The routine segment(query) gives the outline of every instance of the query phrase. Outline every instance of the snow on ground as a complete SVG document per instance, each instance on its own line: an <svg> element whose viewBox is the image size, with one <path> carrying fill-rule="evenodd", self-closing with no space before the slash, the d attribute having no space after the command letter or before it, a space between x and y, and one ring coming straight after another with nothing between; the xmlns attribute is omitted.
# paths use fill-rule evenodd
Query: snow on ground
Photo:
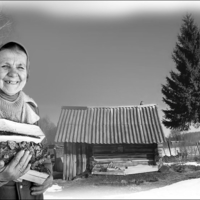
<svg viewBox="0 0 200 200"><path fill-rule="evenodd" d="M200 163L194 162L188 162L186 163L181 163L184 165L191 165L200 166ZM175 163L163 163L163 165L168 165L169 166ZM179 164L180 164L180 163L179 162Z"/></svg>
<svg viewBox="0 0 200 200"><path fill-rule="evenodd" d="M183 181L167 186L159 188L146 191L139 192L131 194L117 194L119 195L112 194L112 190L109 195L107 195L101 198L102 199L199 199L200 195L200 179L192 179L194 180L189 180ZM76 199L69 195L63 191L62 192L62 187L57 185L54 185L46 191L44 195L44 199ZM94 194L93 196L88 197L88 199L100 199L100 198ZM80 193L79 199L81 199L81 195Z"/></svg>
<svg viewBox="0 0 200 200"><path fill-rule="evenodd" d="M62 191L63 187L62 189L62 186L56 185L52 185L52 187L48 188L48 192L53 193Z"/></svg>
<svg viewBox="0 0 200 200"><path fill-rule="evenodd" d="M106 198L113 199L199 199L200 195L200 179L192 179L194 180L189 180L183 181L167 186L147 191L140 192L132 194L131 194L113 195Z"/></svg>
<svg viewBox="0 0 200 200"><path fill-rule="evenodd" d="M100 194L95 193L95 191L89 195L87 197L82 194L81 195L81 191L74 191L75 195L70 194L66 191L65 191L63 186L58 186L60 185L55 184L47 190L44 194L44 199L199 199L200 197L200 178L196 179L187 180L179 182L166 186L158 188L145 191L130 193L122 193L124 192L118 193L112 192L112 190L111 189L108 196L108 193L99 195ZM187 165L200 165L194 162L188 162ZM173 164L171 163L167 163L168 165ZM92 187L91 190L93 189Z"/></svg>

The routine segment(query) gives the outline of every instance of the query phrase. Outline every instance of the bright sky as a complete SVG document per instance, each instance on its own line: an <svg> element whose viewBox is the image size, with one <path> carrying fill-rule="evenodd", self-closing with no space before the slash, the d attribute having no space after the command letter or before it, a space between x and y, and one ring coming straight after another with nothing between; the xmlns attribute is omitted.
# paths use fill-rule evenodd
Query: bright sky
<svg viewBox="0 0 200 200"><path fill-rule="evenodd" d="M46 14L50 14L56 16L62 16L66 17L71 15L72 17L77 16L85 17L88 16L110 17L114 16L115 17L119 16L126 15L138 14L142 12L156 13L163 14L163 11L168 14L182 10L183 11L193 10L198 11L198 7L200 4L200 2L192 1L182 1L181 3L178 1L174 1L170 2L166 1L158 2L160 1L108 1L104 2L100 1L75 1L77 2L71 1L66 2L60 1L41 1L43 2L30 1L26 2L22 1L10 1L6 2L6 6L8 5L16 10L27 9L31 9L31 10L35 9L39 11L45 12ZM1 3L1 4L5 5L5 2Z"/></svg>
<svg viewBox="0 0 200 200"><path fill-rule="evenodd" d="M183 16L187 13L191 13L197 24L200 20L200 15L198 9L200 6L200 2L182 1L157 1L153 2L143 1L64 1L28 2L24 1L20 2L0 2L0 7L12 23L9 32L5 40L16 40L24 44L30 54L31 72L30 80L25 88L25 92L33 98L39 105L41 116L48 115L56 125L57 124L62 106L105 106L138 105L142 100L144 104L158 104L159 112L161 119L163 115L162 110L167 107L162 101L161 87L169 73L175 66L171 58L171 56L182 22ZM166 135L170 131L163 127Z"/></svg>

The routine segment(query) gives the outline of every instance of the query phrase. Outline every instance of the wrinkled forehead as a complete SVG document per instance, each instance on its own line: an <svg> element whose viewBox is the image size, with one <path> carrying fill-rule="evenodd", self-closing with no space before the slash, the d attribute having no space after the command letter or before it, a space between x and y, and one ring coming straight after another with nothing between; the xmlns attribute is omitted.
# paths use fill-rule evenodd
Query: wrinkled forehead
<svg viewBox="0 0 200 200"><path fill-rule="evenodd" d="M2 49L4 50L0 50L0 62L11 62L13 61L21 63L26 65L27 63L27 53L26 55L23 51L15 49Z"/></svg>

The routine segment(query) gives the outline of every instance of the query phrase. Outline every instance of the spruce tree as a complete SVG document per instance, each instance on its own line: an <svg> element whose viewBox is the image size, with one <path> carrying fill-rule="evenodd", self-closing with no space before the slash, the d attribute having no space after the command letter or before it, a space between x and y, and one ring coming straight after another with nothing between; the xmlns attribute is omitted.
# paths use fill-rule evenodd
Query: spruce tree
<svg viewBox="0 0 200 200"><path fill-rule="evenodd" d="M170 77L166 77L166 85L162 85L162 94L164 95L163 100L169 107L165 110L163 110L164 114L164 118L163 123L167 128L173 129L188 130L191 125L198 126L200 119L200 34L199 29L195 23L191 15L186 15L183 19L183 23L181 27L180 32L178 35L178 43L177 41L172 54L172 58L175 63L176 69L175 71L170 71Z"/></svg>

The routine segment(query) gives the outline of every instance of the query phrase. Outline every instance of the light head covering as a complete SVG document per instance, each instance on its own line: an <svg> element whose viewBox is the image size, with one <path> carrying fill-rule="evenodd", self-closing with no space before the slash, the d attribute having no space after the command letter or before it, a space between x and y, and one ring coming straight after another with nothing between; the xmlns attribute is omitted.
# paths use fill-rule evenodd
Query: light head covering
<svg viewBox="0 0 200 200"><path fill-rule="evenodd" d="M11 42L8 42L0 46L0 51L2 51L6 49L12 50L15 51L21 51L25 53L27 57L27 63L26 67L27 71L27 81L30 75L30 63L29 56L27 51L23 45L19 43L14 41L9 41Z"/></svg>

